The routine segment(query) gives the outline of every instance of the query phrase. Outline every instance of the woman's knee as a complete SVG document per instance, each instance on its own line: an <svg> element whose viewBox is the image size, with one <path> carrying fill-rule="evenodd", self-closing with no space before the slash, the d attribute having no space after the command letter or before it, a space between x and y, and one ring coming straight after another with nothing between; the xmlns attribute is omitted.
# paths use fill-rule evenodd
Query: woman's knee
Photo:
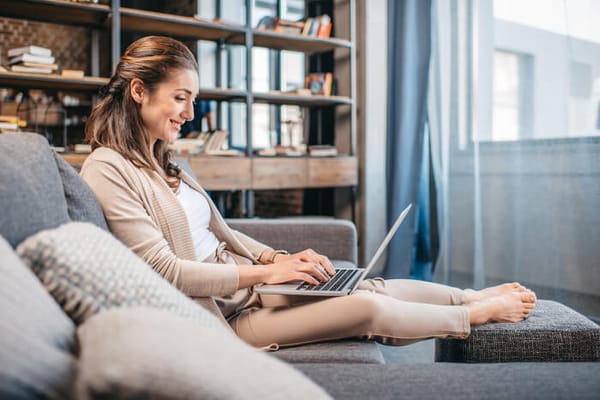
<svg viewBox="0 0 600 400"><path fill-rule="evenodd" d="M351 295L352 300L351 305L353 314L356 322L357 322L364 326L372 326L379 320L386 309L384 300L381 295L371 292L360 292Z"/></svg>

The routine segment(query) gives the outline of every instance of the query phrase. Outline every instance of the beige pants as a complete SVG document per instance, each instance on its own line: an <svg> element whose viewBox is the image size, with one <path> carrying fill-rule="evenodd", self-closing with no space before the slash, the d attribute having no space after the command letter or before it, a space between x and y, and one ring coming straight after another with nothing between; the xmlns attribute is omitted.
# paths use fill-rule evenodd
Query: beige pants
<svg viewBox="0 0 600 400"><path fill-rule="evenodd" d="M462 290L432 283L412 280L385 280L377 278L363 281L357 290L349 296L315 300L306 303L300 303L303 299L284 297L288 304L270 307L269 303L281 303L280 299L275 300L273 295L258 295L262 306L252 306L244 310L229 323L239 337L258 348L272 345L285 346L351 337L363 338L393 345L409 344L423 339L435 337L443 338L447 337L466 338L471 331L466 308L460 305L464 295Z"/></svg>
<svg viewBox="0 0 600 400"><path fill-rule="evenodd" d="M355 292L347 296L331 298L309 298L302 296L261 295L248 291L241 291L227 299L230 303L235 298L240 299L235 313L229 305L229 321L231 326L240 338L256 347L280 347L345 338L362 338L392 345L406 345L426 338L467 337L470 332L468 313L464 305L465 293L460 289L428 282L401 279L387 280L376 278L363 281ZM233 261L224 254L220 254L219 261Z"/></svg>

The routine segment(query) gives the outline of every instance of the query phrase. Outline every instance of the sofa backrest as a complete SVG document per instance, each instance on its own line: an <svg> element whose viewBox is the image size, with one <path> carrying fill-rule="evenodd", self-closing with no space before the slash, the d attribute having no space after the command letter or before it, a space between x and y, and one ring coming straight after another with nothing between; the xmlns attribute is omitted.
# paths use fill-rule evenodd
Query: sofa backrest
<svg viewBox="0 0 600 400"><path fill-rule="evenodd" d="M54 228L68 221L80 221L91 222L104 229L108 230L102 211L92 192L78 175L73 168L52 150L43 136L32 133L19 133L15 134L0 134L0 210L0 233L14 249L23 239L41 230Z"/></svg>

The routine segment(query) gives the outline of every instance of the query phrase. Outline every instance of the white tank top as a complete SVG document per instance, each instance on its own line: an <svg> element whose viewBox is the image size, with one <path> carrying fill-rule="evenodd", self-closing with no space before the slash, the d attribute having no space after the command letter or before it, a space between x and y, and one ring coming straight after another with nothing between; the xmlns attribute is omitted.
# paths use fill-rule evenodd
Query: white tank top
<svg viewBox="0 0 600 400"><path fill-rule="evenodd" d="M209 204L205 197L201 194L193 189L182 180L176 195L186 213L196 254L198 261L203 261L213 254L216 250L219 244L217 237L208 229L210 221L211 215Z"/></svg>

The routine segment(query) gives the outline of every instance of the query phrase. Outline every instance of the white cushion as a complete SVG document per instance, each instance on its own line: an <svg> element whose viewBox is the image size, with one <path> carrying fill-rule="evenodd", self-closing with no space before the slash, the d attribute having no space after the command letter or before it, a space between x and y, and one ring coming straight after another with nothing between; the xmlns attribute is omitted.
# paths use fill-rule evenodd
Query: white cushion
<svg viewBox="0 0 600 400"><path fill-rule="evenodd" d="M141 308L115 309L101 313L91 318L78 328L77 336L80 346L77 384L77 399L103 398L118 399L253 399L267 400L272 399L330 399L327 393L301 373L290 366L248 345L236 338L161 310Z"/></svg>

